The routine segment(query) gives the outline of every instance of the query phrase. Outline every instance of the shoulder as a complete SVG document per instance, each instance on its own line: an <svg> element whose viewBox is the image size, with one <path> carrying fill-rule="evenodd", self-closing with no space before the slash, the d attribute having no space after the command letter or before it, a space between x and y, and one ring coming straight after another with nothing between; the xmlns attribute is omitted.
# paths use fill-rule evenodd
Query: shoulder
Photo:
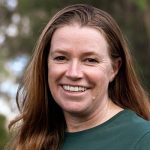
<svg viewBox="0 0 150 150"><path fill-rule="evenodd" d="M148 121L139 116L134 112L129 110L125 111L124 115L122 115L122 123L121 123L123 127L123 129L122 131L125 136L129 138L131 143L132 143L133 150L150 150L150 121Z"/></svg>
<svg viewBox="0 0 150 150"><path fill-rule="evenodd" d="M136 133L133 133L137 135L136 142L135 141L134 149L132 150L150 150L150 121L145 120L137 115L135 113L133 116L132 125L133 123L132 130Z"/></svg>
<svg viewBox="0 0 150 150"><path fill-rule="evenodd" d="M124 110L124 111L120 113L120 114L117 118L113 123L114 128L118 129L120 133L121 132L124 136L131 135L129 136L133 138L133 139L138 138L144 135L149 132L150 132L150 121L148 121L139 116L134 112L130 110Z"/></svg>
<svg viewBox="0 0 150 150"><path fill-rule="evenodd" d="M150 121L148 121L139 116L134 112L130 110L126 110L122 112L114 122L114 129L116 125L116 132L119 133L119 137L123 140L121 141L125 147L125 145L130 145L131 149L134 150L150 150ZM122 138L123 137L125 138Z"/></svg>
<svg viewBox="0 0 150 150"><path fill-rule="evenodd" d="M129 125L136 130L138 130L139 133L146 133L150 131L150 121L146 120L139 116L134 112L130 111L132 112L129 112L131 116L129 116L130 122L128 122Z"/></svg>
<svg viewBox="0 0 150 150"><path fill-rule="evenodd" d="M149 132L150 130L150 121L148 121L139 116L134 112L130 110L126 110L122 116L122 120L124 125L125 126L129 129L127 130L132 130L132 132L134 131L138 131L139 134L143 134Z"/></svg>
<svg viewBox="0 0 150 150"><path fill-rule="evenodd" d="M133 150L150 150L150 131L146 133L138 139L134 146Z"/></svg>

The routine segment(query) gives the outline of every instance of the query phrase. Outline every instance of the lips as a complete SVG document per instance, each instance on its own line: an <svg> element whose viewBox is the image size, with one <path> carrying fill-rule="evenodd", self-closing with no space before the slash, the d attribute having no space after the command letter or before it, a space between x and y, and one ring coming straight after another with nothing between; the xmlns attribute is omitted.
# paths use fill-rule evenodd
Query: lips
<svg viewBox="0 0 150 150"><path fill-rule="evenodd" d="M76 92L83 92L87 90L87 88L83 86L78 86L66 85L62 85L62 87L65 91Z"/></svg>

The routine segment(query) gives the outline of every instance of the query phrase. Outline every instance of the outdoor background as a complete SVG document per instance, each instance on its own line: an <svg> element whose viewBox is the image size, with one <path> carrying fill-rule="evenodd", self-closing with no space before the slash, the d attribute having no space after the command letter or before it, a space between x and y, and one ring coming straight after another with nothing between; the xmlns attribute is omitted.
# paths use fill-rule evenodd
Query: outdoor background
<svg viewBox="0 0 150 150"><path fill-rule="evenodd" d="M15 96L18 86L19 81L23 73L23 71L31 57L34 48L37 40L42 30L45 26L53 14L59 9L69 4L80 3L86 3L91 4L101 9L106 11L112 15L118 23L128 41L130 49L136 63L136 69L141 79L142 84L147 91L150 92L150 30L150 0L69 0L15 0L0 0L0 150L4 144L9 139L7 127L9 120L13 118L17 113L17 109L15 103Z"/></svg>

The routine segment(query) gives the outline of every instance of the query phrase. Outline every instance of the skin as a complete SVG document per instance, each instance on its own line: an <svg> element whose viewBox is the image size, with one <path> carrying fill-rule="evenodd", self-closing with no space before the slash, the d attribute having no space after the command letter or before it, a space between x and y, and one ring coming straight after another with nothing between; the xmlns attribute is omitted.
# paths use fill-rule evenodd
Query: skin
<svg viewBox="0 0 150 150"><path fill-rule="evenodd" d="M98 125L106 121L119 112L123 110L113 103L111 99L108 96L108 86L110 82L114 79L119 69L120 60L114 62L109 58L108 44L103 35L96 29L89 27L82 27L78 24L71 24L60 28L55 31L52 37L50 50L48 60L48 77L49 87L53 97L56 102L63 110L67 125L68 132L74 132L84 130ZM79 85L83 91L69 91L64 88L65 84L69 89L68 85L71 86L70 90L78 90Z"/></svg>

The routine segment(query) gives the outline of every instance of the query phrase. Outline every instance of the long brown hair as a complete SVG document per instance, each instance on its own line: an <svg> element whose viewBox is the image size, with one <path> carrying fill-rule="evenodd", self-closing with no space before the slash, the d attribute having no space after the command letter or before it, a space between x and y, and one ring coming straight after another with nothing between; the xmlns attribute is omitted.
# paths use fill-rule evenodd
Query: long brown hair
<svg viewBox="0 0 150 150"><path fill-rule="evenodd" d="M131 55L129 49L125 40L117 24L111 16L107 13L101 10L91 6L84 4L77 4L70 6L66 7L55 14L53 18L49 22L43 31L40 37L36 47L32 58L23 78L23 80L19 90L17 94L17 100L18 106L20 110L20 117L12 122L11 127L20 121L15 143L14 145L14 149L21 150L58 150L62 143L63 142L64 132L66 128L65 118L61 109L55 102L50 92L48 85L48 69L47 62L50 46L52 36L56 29L60 28L62 26L74 23L75 22L83 26L87 26L98 29L105 37L108 43L109 47L109 52L111 57L113 61L118 58L121 58L122 62L120 69L115 79L110 83L108 91L109 92L109 96L115 103L123 108L127 108L133 110L139 115L148 120L150 119L150 114L149 103L148 98L140 83L134 70Z"/></svg>

